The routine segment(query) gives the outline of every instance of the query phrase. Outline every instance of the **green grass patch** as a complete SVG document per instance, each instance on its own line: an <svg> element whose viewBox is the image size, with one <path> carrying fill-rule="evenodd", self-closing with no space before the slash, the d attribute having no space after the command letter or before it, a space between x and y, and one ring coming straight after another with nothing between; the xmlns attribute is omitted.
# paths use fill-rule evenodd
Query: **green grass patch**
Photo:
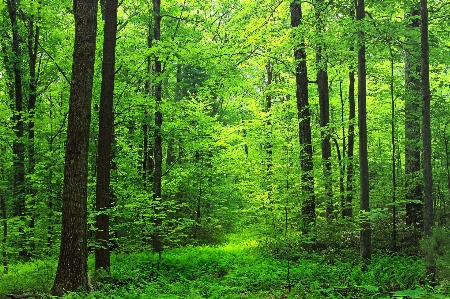
<svg viewBox="0 0 450 299"><path fill-rule="evenodd" d="M88 294L78 293L67 294L64 298L226 298L391 298L413 298L411 294L417 298L445 298L449 293L449 284L443 283L433 291L420 284L424 279L424 267L422 262L406 256L392 255L374 255L371 264L364 273L359 264L353 261L341 261L328 255L310 254L301 259L289 262L289 278L287 261L268 257L249 242L241 246L234 244L214 247L206 246L189 246L165 251L158 267L158 257L148 252L112 255L112 266L110 276L100 272L92 274L95 291ZM32 263L11 265L9 274L0 276L0 298L5 298L6 294L38 293L47 294L52 286L57 260L37 261ZM91 258L88 265L93 269L93 263Z"/></svg>

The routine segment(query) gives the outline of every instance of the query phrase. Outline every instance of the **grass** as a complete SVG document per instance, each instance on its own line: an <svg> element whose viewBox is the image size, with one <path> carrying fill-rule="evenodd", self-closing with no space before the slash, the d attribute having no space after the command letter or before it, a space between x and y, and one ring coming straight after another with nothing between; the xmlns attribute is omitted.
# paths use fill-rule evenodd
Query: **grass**
<svg viewBox="0 0 450 299"><path fill-rule="evenodd" d="M78 293L67 294L64 298L189 298L197 299L204 298L300 298L310 299L317 298L392 298L396 294L396 298L446 298L450 294L448 284L444 283L435 291L423 287L421 283L424 279L424 267L422 262L406 256L392 255L374 255L371 265L364 273L356 261L344 261L328 254L306 254L300 259L290 262L288 275L288 262L263 255L261 248L256 248L256 242L240 242L234 239L231 243L215 247L203 246L176 248L165 251L157 272L157 256L147 252L127 254L113 254L112 259L111 275L107 276L100 273L92 273L95 291L88 294ZM33 293L48 294L52 284L56 267L57 260L47 260L24 264L11 265L9 274L0 277L0 298L5 298L6 293ZM93 268L92 258L88 264Z"/></svg>

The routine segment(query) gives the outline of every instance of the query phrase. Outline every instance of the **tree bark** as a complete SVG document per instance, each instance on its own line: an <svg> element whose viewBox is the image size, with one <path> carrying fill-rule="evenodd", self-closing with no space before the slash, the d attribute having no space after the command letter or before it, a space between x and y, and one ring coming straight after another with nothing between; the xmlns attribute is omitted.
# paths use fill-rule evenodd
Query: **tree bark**
<svg viewBox="0 0 450 299"><path fill-rule="evenodd" d="M299 125L299 132L301 172L301 176L302 180L301 185L303 201L302 204L302 226L303 233L308 233L311 227L315 222L316 215L315 210L314 178L313 175L313 151L311 141L310 109L308 99L308 84L305 43L303 37L296 36L300 41L299 45L294 48L294 57L297 63L296 70L296 94ZM300 1L295 1L290 3L291 26L294 30L302 24L302 10Z"/></svg>
<svg viewBox="0 0 450 299"><path fill-rule="evenodd" d="M342 216L343 218L347 217L351 218L353 215L353 211L352 207L353 201L353 188L354 168L353 164L354 152L355 126L354 122L356 117L355 100L355 73L352 67L349 73L349 89L348 93L349 101L349 116L348 139L347 155L348 161L347 169L346 190L346 202L344 207L342 211ZM351 9L350 14L353 20L355 17L355 10L357 6L357 0L354 0L354 8ZM354 46L350 47L350 51L354 51Z"/></svg>
<svg viewBox="0 0 450 299"><path fill-rule="evenodd" d="M353 164L354 152L355 126L354 121L356 117L355 100L355 75L354 71L349 71L349 118L348 139L347 152L348 163L347 168L346 191L346 203L342 213L343 217L352 217L353 213L352 209L353 197L353 185L354 169Z"/></svg>
<svg viewBox="0 0 450 299"><path fill-rule="evenodd" d="M360 240L360 250L361 256L365 264L369 263L371 258L371 234L370 223L367 214L370 210L369 199L369 183L368 158L367 141L366 98L366 63L364 39L364 33L361 29L358 33L359 37L360 47L358 51L358 104L359 148L360 170L360 209L364 216L361 223ZM358 4L356 12L356 17L357 21L363 20L365 16L365 5L364 0L358 0Z"/></svg>
<svg viewBox="0 0 450 299"><path fill-rule="evenodd" d="M61 241L59 260L55 279L51 294L61 296L66 291L88 290L87 259L87 188L89 131L91 116L91 107L96 41L98 0L75 0L74 5L75 27L75 37L72 70L72 78L69 102L69 109L64 176Z"/></svg>
<svg viewBox="0 0 450 299"><path fill-rule="evenodd" d="M423 211L424 235L427 240L432 236L432 229L434 221L432 190L432 156L431 137L430 106L431 94L430 89L429 66L429 52L428 29L428 13L427 0L421 0L421 52L422 72L421 76L422 82L422 123L423 145L423 159L424 193L423 197L424 207ZM425 251L425 261L427 274L433 285L435 282L436 268L435 253L433 252Z"/></svg>
<svg viewBox="0 0 450 299"><path fill-rule="evenodd" d="M397 253L397 219L396 196L397 187L396 164L396 126L395 119L396 113L395 109L394 82L394 57L391 49L390 48L391 56L390 66L391 68L390 89L391 103L391 139L392 153L391 157L392 169L392 246L392 250Z"/></svg>
<svg viewBox="0 0 450 299"><path fill-rule="evenodd" d="M111 158L113 135L113 104L114 90L115 68L115 57L117 22L117 12L118 0L110 0L105 2L104 15L105 19L104 34L102 72L102 81L100 99L98 151L96 197L96 225L95 238L96 242L95 257L95 269L102 268L109 272L110 264L109 231L109 219L108 210L110 207L110 184Z"/></svg>
<svg viewBox="0 0 450 299"><path fill-rule="evenodd" d="M162 94L162 64L159 57L155 57L155 63L156 82L155 87L156 109L155 115L154 158L154 164L153 197L155 209L154 212L155 216L154 223L155 227L152 237L152 244L155 252L161 253L163 249L161 226L162 226L162 220L159 214L159 209L162 203L162 165L163 161L162 144L162 130L163 118L161 110ZM154 26L154 40L159 41L161 38L161 0L153 0Z"/></svg>
<svg viewBox="0 0 450 299"><path fill-rule="evenodd" d="M421 64L418 46L418 40L409 39L410 46L406 42L405 51L405 114L405 171L406 181L405 179L406 194L405 199L408 201L417 201L406 203L406 224L413 227L412 245L418 247L420 238L419 233L422 224L422 204L417 202L422 201L422 186L420 181L421 159L420 161L421 149L421 124L420 113L421 105L420 101L421 91ZM409 28L412 35L420 28L419 10L417 6L411 9L410 14L412 18Z"/></svg>
<svg viewBox="0 0 450 299"><path fill-rule="evenodd" d="M11 0L7 0L8 11L11 24L12 34L12 56L10 60L13 66L14 84L14 89L12 93L14 96L14 103L10 106L14 107L13 115L14 129L16 137L13 143L14 167L14 175L13 192L15 200L15 210L14 215L20 217L23 222L25 222L24 215L25 217L25 194L24 190L25 180L25 147L23 142L24 132L24 123L22 118L23 110L23 83L21 67L22 59L21 46L20 48L21 39L17 17L18 4L17 1ZM22 226L19 235L19 256L22 258L26 258L28 253L26 248L24 230Z"/></svg>
<svg viewBox="0 0 450 299"><path fill-rule="evenodd" d="M321 145L324 181L325 181L325 193L326 213L326 217L331 218L333 211L333 185L332 176L331 153L330 133L329 126L330 119L329 112L330 105L329 101L329 97L327 63L326 59L324 57L324 42L319 42L317 46L316 58L317 70L318 68L317 77L318 91L320 111L320 118L321 136L322 140ZM323 8L323 0L316 0L316 16L318 24L317 28L320 35L325 31L322 18ZM319 40L323 40L320 36Z"/></svg>

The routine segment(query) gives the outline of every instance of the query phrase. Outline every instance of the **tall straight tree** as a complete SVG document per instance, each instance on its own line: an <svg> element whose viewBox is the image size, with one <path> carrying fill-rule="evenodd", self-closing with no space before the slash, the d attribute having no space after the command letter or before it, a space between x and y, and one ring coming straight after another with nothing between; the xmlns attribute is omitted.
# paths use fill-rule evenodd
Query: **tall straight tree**
<svg viewBox="0 0 450 299"><path fill-rule="evenodd" d="M359 149L360 171L360 209L362 213L366 213L370 212L369 197L369 182L368 159L367 139L366 98L366 49L364 43L364 31L360 30L358 33L359 48L358 53L358 115L359 137ZM368 217L365 217L361 223L360 238L360 252L364 263L370 262L371 256L371 234L370 225ZM358 0L358 3L356 11L356 19L360 22L365 18L365 5L364 0ZM359 25L360 29L363 25Z"/></svg>
<svg viewBox="0 0 450 299"><path fill-rule="evenodd" d="M409 16L411 20L408 26L410 37L405 45L405 85L406 89L405 96L405 152L406 200L411 201L406 204L406 224L412 227L414 231L411 239L414 247L418 245L422 221L422 204L417 202L422 201L422 186L420 179L421 159L420 161L421 148L420 144L421 138L421 122L420 118L421 98L421 63L418 44L419 40L418 34L420 25L419 12L419 2L411 8Z"/></svg>
<svg viewBox="0 0 450 299"><path fill-rule="evenodd" d="M7 4L12 33L11 55L8 59L12 65L14 82L14 86L10 92L12 102L10 106L14 109L12 119L14 123L14 130L16 137L13 143L14 167L14 180L13 187L15 202L15 216L23 217L25 212L25 195L24 191L25 177L25 148L23 140L24 134L24 123L22 117L24 110L23 104L24 100L23 91L23 78L21 62L22 60L21 42L24 38L20 36L18 18L18 2L13 0L7 0ZM19 256L25 257L28 255L23 238L24 230L21 229L19 248Z"/></svg>
<svg viewBox="0 0 450 299"><path fill-rule="evenodd" d="M356 117L355 100L355 73L353 67L352 67L349 73L349 91L348 95L349 99L349 116L348 139L347 154L348 162L347 169L346 192L347 190L346 198L346 202L343 207L342 214L343 217L352 217L353 213L352 209L353 195L353 183L354 171L353 162L354 152L355 126L354 121ZM357 6L357 0L354 0L354 7L351 9L350 14L353 20L355 17L355 10ZM350 47L350 51L354 51L354 46Z"/></svg>
<svg viewBox="0 0 450 299"><path fill-rule="evenodd" d="M323 20L326 7L323 0L316 0L315 7L316 11L317 27L319 38L316 49L317 77L318 90L320 110L321 139L322 138L321 146L323 165L323 172L325 180L325 187L326 217L330 218L333 212L333 187L332 174L331 153L330 132L329 127L330 115L329 111L330 109L329 96L328 77L327 62L324 56L325 46L321 35L325 32L325 25Z"/></svg>
<svg viewBox="0 0 450 299"><path fill-rule="evenodd" d="M296 32L295 39L300 41L294 50L294 57L296 61L296 93L299 127L299 140L301 149L300 153L301 171L302 180L301 184L303 199L302 208L303 232L308 233L312 224L314 223L316 218L315 209L314 179L313 174L313 152L311 140L311 129L310 120L311 116L308 98L308 83L306 57L305 42L300 33ZM295 0L290 4L291 26L295 31L302 23L302 14L301 1Z"/></svg>
<svg viewBox="0 0 450 299"><path fill-rule="evenodd" d="M422 123L423 145L423 164L424 186L423 192L424 196L424 215L424 235L427 240L432 236L432 228L434 220L433 211L432 184L432 158L431 135L430 104L431 97L429 71L429 52L428 29L428 13L427 0L420 0L421 18L421 51L422 73L421 77L422 81ZM435 280L436 267L433 253L425 250L425 260L427 273L433 284Z"/></svg>
<svg viewBox="0 0 450 299"><path fill-rule="evenodd" d="M53 295L59 296L68 291L85 290L89 288L87 270L87 190L89 131L91 116L91 106L93 82L97 24L97 11L98 5L97 0L75 0L73 4L75 23L75 37L72 70L72 78L70 91L68 125L65 161L62 212L62 220L61 241L59 259L56 275L52 291Z"/></svg>
<svg viewBox="0 0 450 299"><path fill-rule="evenodd" d="M102 3L102 13L105 22L104 29L103 55L102 70L102 81L100 99L98 152L97 158L96 212L97 210L95 238L97 246L95 250L95 268L98 269L102 268L109 272L110 264L109 233L109 221L108 210L110 207L110 181L111 159L111 149L113 137L113 98L114 94L115 60L116 39L117 25L117 12L118 0L109 0Z"/></svg>
<svg viewBox="0 0 450 299"><path fill-rule="evenodd" d="M159 214L159 206L162 200L162 164L163 160L162 143L162 126L163 122L161 109L162 95L162 64L160 59L156 56L154 66L156 77L155 89L156 107L155 115L154 152L154 163L153 198L156 203L155 206L155 219L154 223L155 227L152 236L152 243L154 250L160 254L163 248L161 230L162 220ZM153 0L154 26L154 40L159 41L161 38L161 0Z"/></svg>

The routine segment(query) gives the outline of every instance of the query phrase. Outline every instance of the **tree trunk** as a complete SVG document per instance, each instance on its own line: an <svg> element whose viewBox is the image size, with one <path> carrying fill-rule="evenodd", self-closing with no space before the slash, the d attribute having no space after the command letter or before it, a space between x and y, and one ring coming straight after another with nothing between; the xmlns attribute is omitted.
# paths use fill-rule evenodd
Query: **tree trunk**
<svg viewBox="0 0 450 299"><path fill-rule="evenodd" d="M96 242L95 257L95 269L102 268L109 272L110 264L109 231L109 219L108 210L110 207L110 186L111 156L113 136L113 98L114 94L115 60L116 37L117 25L117 12L118 0L110 0L105 2L104 15L105 19L104 34L102 72L102 81L100 99L98 151L96 197L96 212L97 210L95 238Z"/></svg>
<svg viewBox="0 0 450 299"><path fill-rule="evenodd" d="M302 180L301 184L303 201L302 203L303 233L307 233L315 222L316 215L315 211L314 179L313 174L313 151L311 142L310 109L308 101L308 83L306 59L306 54L304 38L295 33L295 38L300 40L299 45L295 47L294 56L297 64L296 69L296 94L299 124L300 159L301 165L301 176ZM295 1L290 4L291 22L291 26L294 30L302 24L302 10L300 1Z"/></svg>
<svg viewBox="0 0 450 299"><path fill-rule="evenodd" d="M29 76L30 74L29 85L30 89L28 99L28 142L27 146L28 150L28 175L32 175L34 173L35 163L35 153L34 138L35 136L34 127L35 109L37 97L38 74L36 74L37 60L38 47L40 30L38 26L35 26L34 20L35 16L31 16L28 25L28 39L27 44L29 60ZM28 193L31 199L29 204L31 208L28 214L31 218L30 223L30 231L32 235L35 225L36 203L35 201L36 191L30 182L28 185ZM31 241L30 248L33 253L35 245L31 234L30 243Z"/></svg>
<svg viewBox="0 0 450 299"><path fill-rule="evenodd" d="M0 194L0 204L2 212L2 225L3 229L2 240L2 255L3 273L6 274L8 273L8 268L7 247L7 239L8 231L7 218L7 214L5 200L3 194Z"/></svg>
<svg viewBox="0 0 450 299"><path fill-rule="evenodd" d="M25 221L24 217L25 215L25 194L24 190L25 176L25 149L23 141L24 131L24 123L22 118L23 110L23 87L21 67L22 55L20 45L21 38L19 34L19 26L17 20L17 15L18 3L13 0L7 0L8 11L12 30L12 56L10 60L13 66L14 84L14 90L12 94L14 95L14 104L11 105L14 109L13 113L14 130L16 137L13 143L14 167L14 179L13 190L15 201L15 216L19 216L24 223ZM24 229L20 227L19 242L19 257L26 258L28 254L25 242ZM21 225L25 225L23 222Z"/></svg>
<svg viewBox="0 0 450 299"><path fill-rule="evenodd" d="M421 64L419 56L418 41L409 39L410 46L406 42L405 51L405 85L406 89L405 94L405 174L406 200L415 202L408 202L406 205L406 224L412 226L413 232L412 239L413 246L418 247L419 243L421 226L422 226L422 204L418 203L422 200L422 188L420 180L421 160L420 162L421 146L421 128L420 111L421 105L420 101L421 89ZM418 6L411 9L410 16L413 18L409 26L412 34L420 28L419 12Z"/></svg>
<svg viewBox="0 0 450 299"><path fill-rule="evenodd" d="M354 172L353 161L354 153L355 125L354 123L356 115L355 110L355 73L352 68L349 73L349 89L348 93L349 101L349 116L348 139L347 155L348 161L347 170L346 201L345 206L342 211L342 216L343 218L347 217L351 218L353 214L352 208L353 202L353 182ZM354 19L355 17L355 10L357 6L357 0L354 0L354 7L350 12L351 17ZM350 51L354 51L354 46L350 47Z"/></svg>
<svg viewBox="0 0 450 299"><path fill-rule="evenodd" d="M392 168L392 226L392 243L393 245L392 250L397 253L397 224L396 193L397 186L396 179L397 179L396 172L396 130L395 115L396 117L395 108L394 83L394 57L391 49L390 48L391 55L391 59L390 63L391 69L390 87L391 105L391 138L392 154L391 158Z"/></svg>
<svg viewBox="0 0 450 299"><path fill-rule="evenodd" d="M348 163L347 168L346 193L346 203L342 213L342 217L352 217L353 189L353 185L354 169L353 164L354 150L355 126L354 121L356 117L355 100L355 74L352 70L349 74L349 119L348 138L347 153Z"/></svg>
<svg viewBox="0 0 450 299"><path fill-rule="evenodd" d="M361 44L358 54L358 101L359 147L360 171L360 210L366 213L370 212L369 199L369 187L367 137L366 103L366 69L365 46L363 43L364 35L364 31L359 31L358 33ZM366 264L370 262L371 256L371 234L370 223L366 214L361 223L360 240L360 250L362 259ZM364 0L358 0L358 4L356 14L356 19L359 21L364 19L365 15L365 7Z"/></svg>
<svg viewBox="0 0 450 299"><path fill-rule="evenodd" d="M72 70L72 79L70 92L68 125L65 162L62 216L61 242L58 266L52 291L52 295L61 296L65 291L88 290L87 259L87 190L89 131L91 116L91 107L96 41L97 17L97 10L98 4L96 0L75 0L74 5L75 27L75 37Z"/></svg>
<svg viewBox="0 0 450 299"><path fill-rule="evenodd" d="M316 60L318 72L317 77L318 91L320 110L320 118L321 136L322 140L321 144L322 156L323 170L325 185L326 218L331 218L333 211L333 185L332 176L331 153L330 135L329 124L330 119L329 112L329 97L327 63L326 59L324 59L324 47L323 42L319 42L317 46ZM322 18L323 8L323 0L316 0L316 16L318 24L317 28L320 35L325 31ZM319 40L323 40L321 37Z"/></svg>
<svg viewBox="0 0 450 299"><path fill-rule="evenodd" d="M432 235L432 229L434 220L433 209L432 186L432 158L431 135L430 112L430 104L431 96L430 89L429 66L429 53L428 30L428 13L427 0L420 0L421 8L421 53L422 71L421 75L422 83L422 122L423 144L423 164L424 186L424 207L423 212L424 234L426 239L430 239ZM425 261L427 274L433 285L435 282L436 264L434 252L425 251Z"/></svg>
<svg viewBox="0 0 450 299"><path fill-rule="evenodd" d="M154 164L153 197L155 209L154 211L155 215L154 224L155 225L154 232L152 236L152 242L154 250L160 254L163 248L161 227L162 225L162 220L159 214L159 208L162 203L162 164L163 160L162 145L162 127L163 121L161 109L162 95L162 83L161 79L162 75L162 64L158 57L155 57L155 63L156 83L155 87L156 109L155 115L154 158ZM159 41L161 38L161 16L160 12L161 0L153 0L154 26L154 40Z"/></svg>

